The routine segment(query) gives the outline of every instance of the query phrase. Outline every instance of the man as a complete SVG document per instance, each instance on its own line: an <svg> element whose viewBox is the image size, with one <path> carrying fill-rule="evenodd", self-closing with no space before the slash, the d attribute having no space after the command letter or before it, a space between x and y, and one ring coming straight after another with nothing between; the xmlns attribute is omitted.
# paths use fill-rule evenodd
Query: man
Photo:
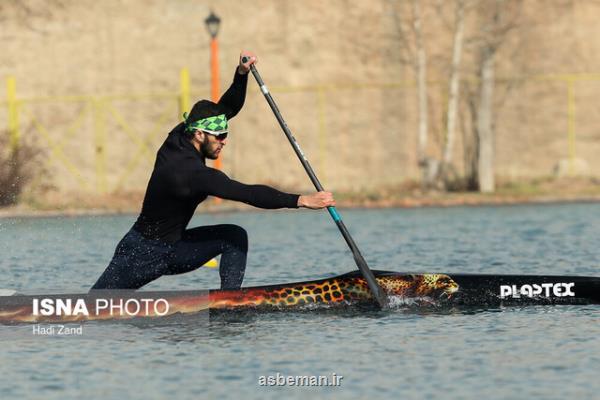
<svg viewBox="0 0 600 400"><path fill-rule="evenodd" d="M204 99L195 104L189 115L184 114L185 121L174 128L158 151L154 168L146 192L141 212L134 225L118 244L111 262L91 289L137 289L161 276L185 273L195 270L214 257L221 254L220 267L221 289L236 289L241 287L245 270L248 245L247 233L244 229L235 225L220 225L186 228L197 206L209 196L213 196L243 202L263 209L292 208L304 207L312 209L321 209L336 204L330 192L320 192L308 195L289 194L264 185L246 185L229 178L221 171L206 166L205 159L217 159L227 142L229 120L239 113L245 101L248 74L251 65L258 61L252 52L242 52L232 84L217 104ZM247 57L248 61L244 64L241 57Z"/></svg>

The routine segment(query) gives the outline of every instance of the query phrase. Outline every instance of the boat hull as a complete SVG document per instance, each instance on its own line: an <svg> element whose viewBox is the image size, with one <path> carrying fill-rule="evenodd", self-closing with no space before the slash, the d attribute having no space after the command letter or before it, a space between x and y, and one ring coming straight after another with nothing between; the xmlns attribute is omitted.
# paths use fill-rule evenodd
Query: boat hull
<svg viewBox="0 0 600 400"><path fill-rule="evenodd" d="M279 311L361 306L376 306L366 283L358 271L321 280L242 288L238 290L180 291L96 291L86 294L42 295L31 296L17 295L0 297L0 323L74 322L96 320L113 320L141 318L154 318L197 313L213 310L238 310ZM571 276L405 273L374 271L377 281L390 297L392 306L409 304L421 307L469 307L490 308L515 305L600 304L600 278ZM112 307L99 307L106 304L109 299Z"/></svg>

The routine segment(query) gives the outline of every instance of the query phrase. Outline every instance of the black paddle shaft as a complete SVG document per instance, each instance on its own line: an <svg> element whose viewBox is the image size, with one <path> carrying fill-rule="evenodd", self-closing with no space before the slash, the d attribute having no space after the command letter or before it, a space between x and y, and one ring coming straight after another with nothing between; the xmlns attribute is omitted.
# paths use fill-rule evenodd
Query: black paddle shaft
<svg viewBox="0 0 600 400"><path fill-rule="evenodd" d="M335 207L331 206L327 208L329 212L353 254L354 259L360 271L367 282L368 286L373 294L378 303L382 308L386 306L388 302L386 294L377 282L375 277L343 222ZM251 71L255 78L263 94L285 134L317 191L325 191L317 177L299 145L289 129L278 108L274 100L263 81L255 66L251 64ZM248 59L245 56L241 61L245 63Z"/></svg>

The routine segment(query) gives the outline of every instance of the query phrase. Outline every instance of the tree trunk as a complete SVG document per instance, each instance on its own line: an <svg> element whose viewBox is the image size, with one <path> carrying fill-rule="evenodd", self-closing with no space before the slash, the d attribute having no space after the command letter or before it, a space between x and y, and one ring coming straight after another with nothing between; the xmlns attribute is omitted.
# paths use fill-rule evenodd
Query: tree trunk
<svg viewBox="0 0 600 400"><path fill-rule="evenodd" d="M462 128L463 136L464 177L466 190L474 191L479 189L478 178L479 142L479 135L477 131L477 104L476 97L472 94L467 96L467 103L469 111L470 120L469 121L470 125L468 128L464 119L461 119L463 126Z"/></svg>
<svg viewBox="0 0 600 400"><path fill-rule="evenodd" d="M418 102L419 111L418 112L419 118L418 129L417 156L419 165L423 170L423 176L426 176L426 166L425 164L428 135L428 115L427 92L427 60L423 40L421 11L420 4L420 0L414 0L411 2L413 15L413 27L415 36L417 59L415 65L417 80Z"/></svg>
<svg viewBox="0 0 600 400"><path fill-rule="evenodd" d="M453 43L453 51L450 78L449 81L449 96L446 123L446 140L443 157L443 162L445 166L449 166L452 162L454 145L456 133L456 125L458 110L459 99L460 69L463 42L464 22L464 0L457 0L456 9L456 14L455 29Z"/></svg>
<svg viewBox="0 0 600 400"><path fill-rule="evenodd" d="M489 193L495 191L494 168L494 145L493 116L493 101L495 78L494 80L495 66L495 49L489 45L483 47L481 55L480 86L479 102L477 113L477 130L479 138L479 150L478 171L479 191L485 193Z"/></svg>

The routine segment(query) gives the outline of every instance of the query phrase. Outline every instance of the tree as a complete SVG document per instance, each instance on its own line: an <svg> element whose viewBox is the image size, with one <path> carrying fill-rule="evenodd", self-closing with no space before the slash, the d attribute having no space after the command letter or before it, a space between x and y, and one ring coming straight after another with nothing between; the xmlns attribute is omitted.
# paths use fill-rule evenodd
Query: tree
<svg viewBox="0 0 600 400"><path fill-rule="evenodd" d="M424 45L422 25L422 15L421 11L420 0L411 0L412 18L412 24L416 48L416 62L414 63L415 73L417 77L417 90L419 110L418 138L417 155L419 165L423 167L425 163L428 133L428 114L427 91L427 55Z"/></svg>
<svg viewBox="0 0 600 400"><path fill-rule="evenodd" d="M475 168L471 171L475 176L467 177L467 181L474 178L480 191L486 193L493 192L495 188L495 170L494 166L495 158L494 109L495 78L496 60L498 51L507 38L509 34L519 26L519 18L522 10L523 0L488 0L478 2L477 32L472 41L476 54L475 59L477 71L477 85L475 90L471 90L469 96L470 110L472 115L474 139L476 144L475 160L468 160L467 164Z"/></svg>
<svg viewBox="0 0 600 400"><path fill-rule="evenodd" d="M441 177L446 188L449 186L448 177L449 170L453 169L452 164L458 114L460 87L460 69L463 49L465 18L465 0L456 0L455 7L455 16L451 65L450 65L449 88L448 92L449 94L446 116L446 138L443 153L441 173Z"/></svg>
<svg viewBox="0 0 600 400"><path fill-rule="evenodd" d="M427 54L424 37L423 20L423 12L420 0L410 0L410 10L404 10L402 7L405 3L400 2L391 4L394 6L393 13L400 36L400 42L403 55L402 62L409 65L413 68L417 83L418 124L417 137L417 162L422 174L422 182L424 186L429 186L432 182L437 174L437 161L427 157L427 152L429 129L428 89L427 74ZM409 21L406 25L410 25L410 34L404 28L404 23L399 16L405 14L411 15Z"/></svg>
<svg viewBox="0 0 600 400"><path fill-rule="evenodd" d="M422 182L425 187L435 186L450 189L456 188L477 189L483 192L491 192L495 190L494 168L495 148L494 122L496 73L497 53L512 32L518 26L523 0L456 0L452 3L437 0L438 16L443 20L447 7L454 7L453 23L445 23L452 31L451 57L439 56L445 50L437 45L438 58L449 61L434 64L445 65L437 72L443 77L447 77L448 87L448 100L445 112L445 139L437 159L427 155L429 129L428 84L428 55L423 26L423 2L417 0L394 3L394 14L400 34L400 40L405 58L403 62L412 67L416 78L418 113L417 146L417 158L423 177ZM464 96L471 118L471 124L462 124L464 137L465 171L464 179L458 178L453 165L458 122L459 124L462 85L466 86ZM470 67L472 79L461 80L462 72ZM409 19L399 22L398 15L407 15ZM466 26L470 28L467 37ZM467 61L463 67L465 56ZM432 58L436 58L435 51Z"/></svg>

